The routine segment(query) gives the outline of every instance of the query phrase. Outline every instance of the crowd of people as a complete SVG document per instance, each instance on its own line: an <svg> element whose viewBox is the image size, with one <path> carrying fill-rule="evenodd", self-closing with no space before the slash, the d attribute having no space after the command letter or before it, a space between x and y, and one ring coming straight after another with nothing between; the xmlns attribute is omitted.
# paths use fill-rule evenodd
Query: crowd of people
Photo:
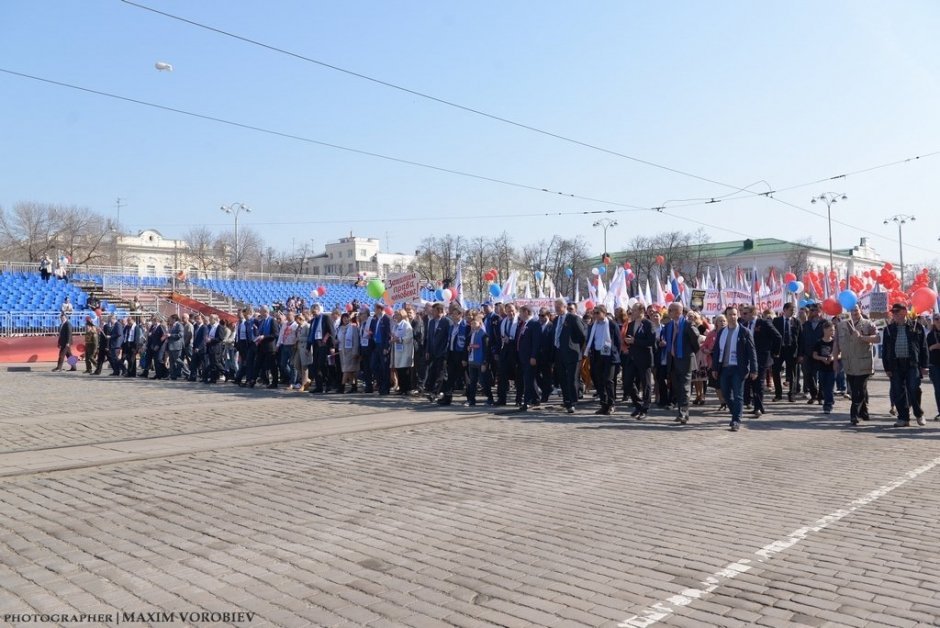
<svg viewBox="0 0 940 628"><path fill-rule="evenodd" d="M407 304L396 311L380 302L372 308L355 303L326 313L318 303L305 310L299 299L290 299L292 307L244 309L232 323L213 315L153 316L146 322L134 317L87 320L84 336L85 373L100 375L106 364L114 376L196 381L210 384L229 382L244 387L286 388L315 394L426 395L430 401L447 407L459 393L468 407L483 404L498 407L514 404L521 412L548 402L554 393L566 413L575 413L578 403L593 397L600 403L594 414L612 415L619 405L640 421L656 410L673 413L677 424L689 423L693 406L701 406L712 393L721 411L729 412L731 430L738 431L746 410L754 420L768 412L769 402L820 404L823 414L832 414L838 397L847 399L846 415L853 425L870 419L867 381L874 372L876 345L880 345L882 365L890 380L890 413L898 418L894 426L925 425L921 382L929 374L940 409L940 317L914 319L903 302L892 305L890 323L880 332L857 306L841 316L826 317L815 302L798 309L788 302L780 313L758 310L752 305L730 306L712 320L675 302L664 308L639 304L610 312L601 304L582 314L575 303L556 298L552 308L487 302L479 309L463 309L456 303ZM72 332L67 313L62 315L57 371L71 355Z"/></svg>

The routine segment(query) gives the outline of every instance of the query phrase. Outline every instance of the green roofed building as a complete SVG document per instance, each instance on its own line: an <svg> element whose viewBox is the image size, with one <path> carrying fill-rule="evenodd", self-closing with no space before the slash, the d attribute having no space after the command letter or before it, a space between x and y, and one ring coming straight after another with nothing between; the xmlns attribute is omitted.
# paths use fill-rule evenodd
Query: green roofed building
<svg viewBox="0 0 940 628"><path fill-rule="evenodd" d="M650 271L655 275L658 267L657 256L663 256L662 275L671 267L688 277L700 277L708 273L714 277L719 266L724 274L739 268L749 277L755 268L759 274L766 277L773 268L779 277L790 270L800 276L805 271L828 271L830 264L829 249L817 245L792 242L774 238L760 238L695 244L678 243L674 245L652 244L648 249L610 253L611 267L628 262L642 280ZM833 249L833 267L840 276L861 274L865 271L880 269L886 261L868 244L868 238L863 237L857 246L847 249ZM594 258L593 265L602 264L601 258Z"/></svg>

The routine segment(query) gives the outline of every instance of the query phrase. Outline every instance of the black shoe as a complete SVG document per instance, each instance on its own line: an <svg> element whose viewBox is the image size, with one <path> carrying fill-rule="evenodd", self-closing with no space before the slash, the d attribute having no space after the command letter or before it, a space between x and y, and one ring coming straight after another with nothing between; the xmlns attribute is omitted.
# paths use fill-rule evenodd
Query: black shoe
<svg viewBox="0 0 940 628"><path fill-rule="evenodd" d="M279 387L275 384L270 384L265 387L268 389L276 389ZM206 381L202 383L209 383Z"/></svg>
<svg viewBox="0 0 940 628"><path fill-rule="evenodd" d="M607 414L607 409L605 406L601 406L601 408L600 408L593 413L596 415L603 415Z"/></svg>
<svg viewBox="0 0 940 628"><path fill-rule="evenodd" d="M631 412L630 416L634 418L637 418L642 412L643 411L638 408Z"/></svg>
<svg viewBox="0 0 940 628"><path fill-rule="evenodd" d="M753 410L750 414L752 418L756 419L760 418L763 413L763 411L759 410Z"/></svg>
<svg viewBox="0 0 940 628"><path fill-rule="evenodd" d="M528 405L523 403L523 404L520 405L518 409L521 412L526 412L529 410L529 406Z"/></svg>
<svg viewBox="0 0 940 628"><path fill-rule="evenodd" d="M727 404L722 404L718 407L718 411L726 411L728 408Z"/></svg>
<svg viewBox="0 0 940 628"><path fill-rule="evenodd" d="M740 428L740 424L737 422L733 422L732 424L731 422L730 430L733 432L738 432Z"/></svg>
<svg viewBox="0 0 940 628"><path fill-rule="evenodd" d="M808 404L806 405L812 405L816 403L816 401L814 398L810 398L806 403Z"/></svg>
<svg viewBox="0 0 940 628"><path fill-rule="evenodd" d="M851 425L858 425L859 423L859 419L856 417L851 417L850 420Z"/></svg>
<svg viewBox="0 0 940 628"><path fill-rule="evenodd" d="M568 414L574 414L575 412L574 408L570 406L566 406L565 408L565 412Z"/></svg>
<svg viewBox="0 0 940 628"><path fill-rule="evenodd" d="M646 418L648 416L646 411L641 411L636 417L637 420L642 420Z"/></svg>
<svg viewBox="0 0 940 628"><path fill-rule="evenodd" d="M788 395L788 402L791 403L795 402L793 395Z"/></svg>
<svg viewBox="0 0 940 628"><path fill-rule="evenodd" d="M772 399L773 402L778 402L782 400L782 396L774 396Z"/></svg>

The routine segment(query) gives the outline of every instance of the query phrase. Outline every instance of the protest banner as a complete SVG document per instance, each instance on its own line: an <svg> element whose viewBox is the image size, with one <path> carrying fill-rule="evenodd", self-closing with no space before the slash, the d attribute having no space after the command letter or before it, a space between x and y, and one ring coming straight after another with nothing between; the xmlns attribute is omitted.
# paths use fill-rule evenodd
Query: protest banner
<svg viewBox="0 0 940 628"><path fill-rule="evenodd" d="M409 273L400 273L390 275L386 282L386 287L390 300L394 302L413 301L420 299L420 279L417 273L411 272Z"/></svg>

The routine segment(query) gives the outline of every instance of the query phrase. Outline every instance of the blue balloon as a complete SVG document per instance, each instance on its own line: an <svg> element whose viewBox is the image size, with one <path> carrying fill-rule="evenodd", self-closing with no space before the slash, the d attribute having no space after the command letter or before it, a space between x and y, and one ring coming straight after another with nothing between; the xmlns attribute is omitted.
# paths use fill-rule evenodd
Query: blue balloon
<svg viewBox="0 0 940 628"><path fill-rule="evenodd" d="M434 295L437 300L443 300L443 290L439 288L435 290Z"/></svg>
<svg viewBox="0 0 940 628"><path fill-rule="evenodd" d="M544 275L545 274L541 271L534 271L534 276L537 281L541 281Z"/></svg>
<svg viewBox="0 0 940 628"><path fill-rule="evenodd" d="M799 284L796 280L792 280L794 281L790 281L787 285L787 288L789 292L795 293L799 291Z"/></svg>
<svg viewBox="0 0 940 628"><path fill-rule="evenodd" d="M494 297L499 297L501 294L501 289L499 285L495 283L492 283L489 288L490 294Z"/></svg>
<svg viewBox="0 0 940 628"><path fill-rule="evenodd" d="M858 296L852 290L845 290L838 294L837 300L844 310L851 310L858 304Z"/></svg>
<svg viewBox="0 0 940 628"><path fill-rule="evenodd" d="M565 275L570 278L571 277L574 275L573 270L570 268L566 268L565 271Z"/></svg>
<svg viewBox="0 0 940 628"><path fill-rule="evenodd" d="M599 266L598 269L599 274L606 274L606 267L604 266Z"/></svg>

